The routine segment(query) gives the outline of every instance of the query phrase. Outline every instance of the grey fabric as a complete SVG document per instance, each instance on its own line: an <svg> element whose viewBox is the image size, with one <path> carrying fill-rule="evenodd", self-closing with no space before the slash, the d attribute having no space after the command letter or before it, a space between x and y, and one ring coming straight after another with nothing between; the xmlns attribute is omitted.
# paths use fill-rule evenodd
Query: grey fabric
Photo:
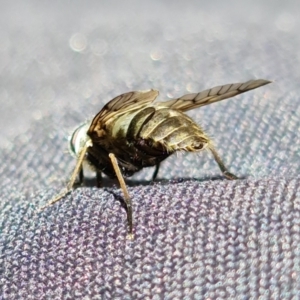
<svg viewBox="0 0 300 300"><path fill-rule="evenodd" d="M300 277L300 226L299 127L300 123L299 56L299 6L297 1L225 1L214 1L211 5L195 1L156 1L68 2L13 1L2 5L0 35L0 126L0 175L1 206L0 225L0 299L295 299L299 299ZM108 100L125 91L153 88L160 90L162 100L226 83L245 81L253 78L274 79L274 83L232 99L193 111L189 114L211 135L220 154L231 171L244 179L233 181L225 181L209 153L175 155L162 164L157 183L149 182L153 170L147 169L127 180L133 201L135 241L126 240L127 228L125 211L121 204L122 194L116 182L105 178L103 189L96 188L93 174L89 174L85 187L80 187L56 204L40 212L38 208L44 205L64 187L76 162L67 152L67 137L78 124L94 116Z"/></svg>

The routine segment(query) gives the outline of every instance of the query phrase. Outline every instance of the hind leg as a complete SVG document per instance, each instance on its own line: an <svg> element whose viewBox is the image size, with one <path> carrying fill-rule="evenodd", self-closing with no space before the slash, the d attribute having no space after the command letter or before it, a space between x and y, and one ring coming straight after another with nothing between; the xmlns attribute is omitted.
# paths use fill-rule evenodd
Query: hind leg
<svg viewBox="0 0 300 300"><path fill-rule="evenodd" d="M212 153L214 157L214 158L223 174L227 179L232 180L238 179L239 178L235 175L229 172L227 168L225 166L223 162L218 154L215 149L211 146L209 148Z"/></svg>
<svg viewBox="0 0 300 300"><path fill-rule="evenodd" d="M182 148L187 151L194 152L199 151L207 147L209 148L209 149L212 153L214 158L223 174L227 179L232 180L238 179L238 177L230 172L229 171L225 166L223 162L213 146L212 145L209 138L203 134L201 135L195 135L188 138L184 140L185 144L181 143Z"/></svg>

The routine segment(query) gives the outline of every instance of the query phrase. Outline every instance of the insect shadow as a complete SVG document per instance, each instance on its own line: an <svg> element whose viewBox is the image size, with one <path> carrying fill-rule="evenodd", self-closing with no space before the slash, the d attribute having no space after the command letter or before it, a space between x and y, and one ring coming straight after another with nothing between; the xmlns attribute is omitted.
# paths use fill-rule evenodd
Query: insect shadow
<svg viewBox="0 0 300 300"><path fill-rule="evenodd" d="M186 182L195 182L202 183L212 181L216 181L223 180L224 177L216 175L217 176L210 177L206 176L201 178L190 177L186 177L174 179L158 179L154 181L140 180L134 180L130 179L126 181L127 185L131 187L144 186L150 186L155 184L166 185L175 185ZM103 178L103 190L107 192L112 195L113 195L114 199L118 201L123 209L128 213L128 210L126 202L122 196L113 189L118 183L117 179ZM78 187L82 186L89 187L95 187L97 184L97 180L94 178L85 178L83 185L78 185ZM238 178L241 180L246 179L246 175Z"/></svg>
<svg viewBox="0 0 300 300"><path fill-rule="evenodd" d="M129 179L126 180L127 187L128 186L132 187L141 186L150 186L155 184L166 185L175 185L179 183L189 182L192 181L201 183L202 182L215 181L220 180L224 180L224 177L220 175L216 175L212 176L205 176L201 178L193 177L183 177L172 179L168 179L160 178L153 181L149 180ZM74 188L85 187L95 187L97 186L97 182L96 178L88 177L86 177L83 184L78 184L80 183L75 184ZM117 186L118 186L118 181L117 179L113 179L106 177L105 176L102 180L102 184L101 188L111 188ZM248 178L245 176L239 176L239 178L238 179L242 180Z"/></svg>

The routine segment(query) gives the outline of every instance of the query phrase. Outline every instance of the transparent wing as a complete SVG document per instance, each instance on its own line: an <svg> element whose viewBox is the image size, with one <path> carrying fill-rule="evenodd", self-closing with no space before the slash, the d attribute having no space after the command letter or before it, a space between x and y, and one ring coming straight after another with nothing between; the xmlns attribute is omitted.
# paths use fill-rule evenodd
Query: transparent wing
<svg viewBox="0 0 300 300"><path fill-rule="evenodd" d="M236 83L219 86L209 89L205 90L199 93L188 94L176 99L172 99L168 101L159 103L160 106L166 107L177 110L184 111L207 105L216 102L229 98L248 91L262 86L272 82L267 80L261 79L251 80L244 83Z"/></svg>
<svg viewBox="0 0 300 300"><path fill-rule="evenodd" d="M98 124L103 124L109 119L122 114L128 112L141 108L148 105L154 101L158 97L159 92L155 90L147 90L145 91L134 91L122 94L116 97L106 104L98 114L94 118L89 129L89 132L93 131Z"/></svg>

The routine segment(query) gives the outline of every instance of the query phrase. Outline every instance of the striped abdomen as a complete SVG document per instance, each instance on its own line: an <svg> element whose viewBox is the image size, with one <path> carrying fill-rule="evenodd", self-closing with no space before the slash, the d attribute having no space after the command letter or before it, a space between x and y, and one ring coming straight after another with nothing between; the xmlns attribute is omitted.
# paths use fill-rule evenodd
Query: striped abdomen
<svg viewBox="0 0 300 300"><path fill-rule="evenodd" d="M145 167L154 166L158 164L176 151L180 150L191 151L197 151L203 149L208 143L209 139L203 132L200 127L184 114L178 111L152 106L143 109L137 112L132 112L121 116L112 121L106 129L106 134L100 139L96 137L92 137L93 145L89 150L89 159L95 167L111 177L114 173L109 162L108 153L114 153L117 158L123 174L129 176Z"/></svg>
<svg viewBox="0 0 300 300"><path fill-rule="evenodd" d="M207 144L209 140L202 130L194 121L184 114L176 110L171 110L168 108L162 108L148 107L137 114L132 120L128 129L127 136L128 140L137 140L141 139L147 141L151 141L153 148L164 148L167 152L172 153L179 150L194 151L200 150Z"/></svg>

